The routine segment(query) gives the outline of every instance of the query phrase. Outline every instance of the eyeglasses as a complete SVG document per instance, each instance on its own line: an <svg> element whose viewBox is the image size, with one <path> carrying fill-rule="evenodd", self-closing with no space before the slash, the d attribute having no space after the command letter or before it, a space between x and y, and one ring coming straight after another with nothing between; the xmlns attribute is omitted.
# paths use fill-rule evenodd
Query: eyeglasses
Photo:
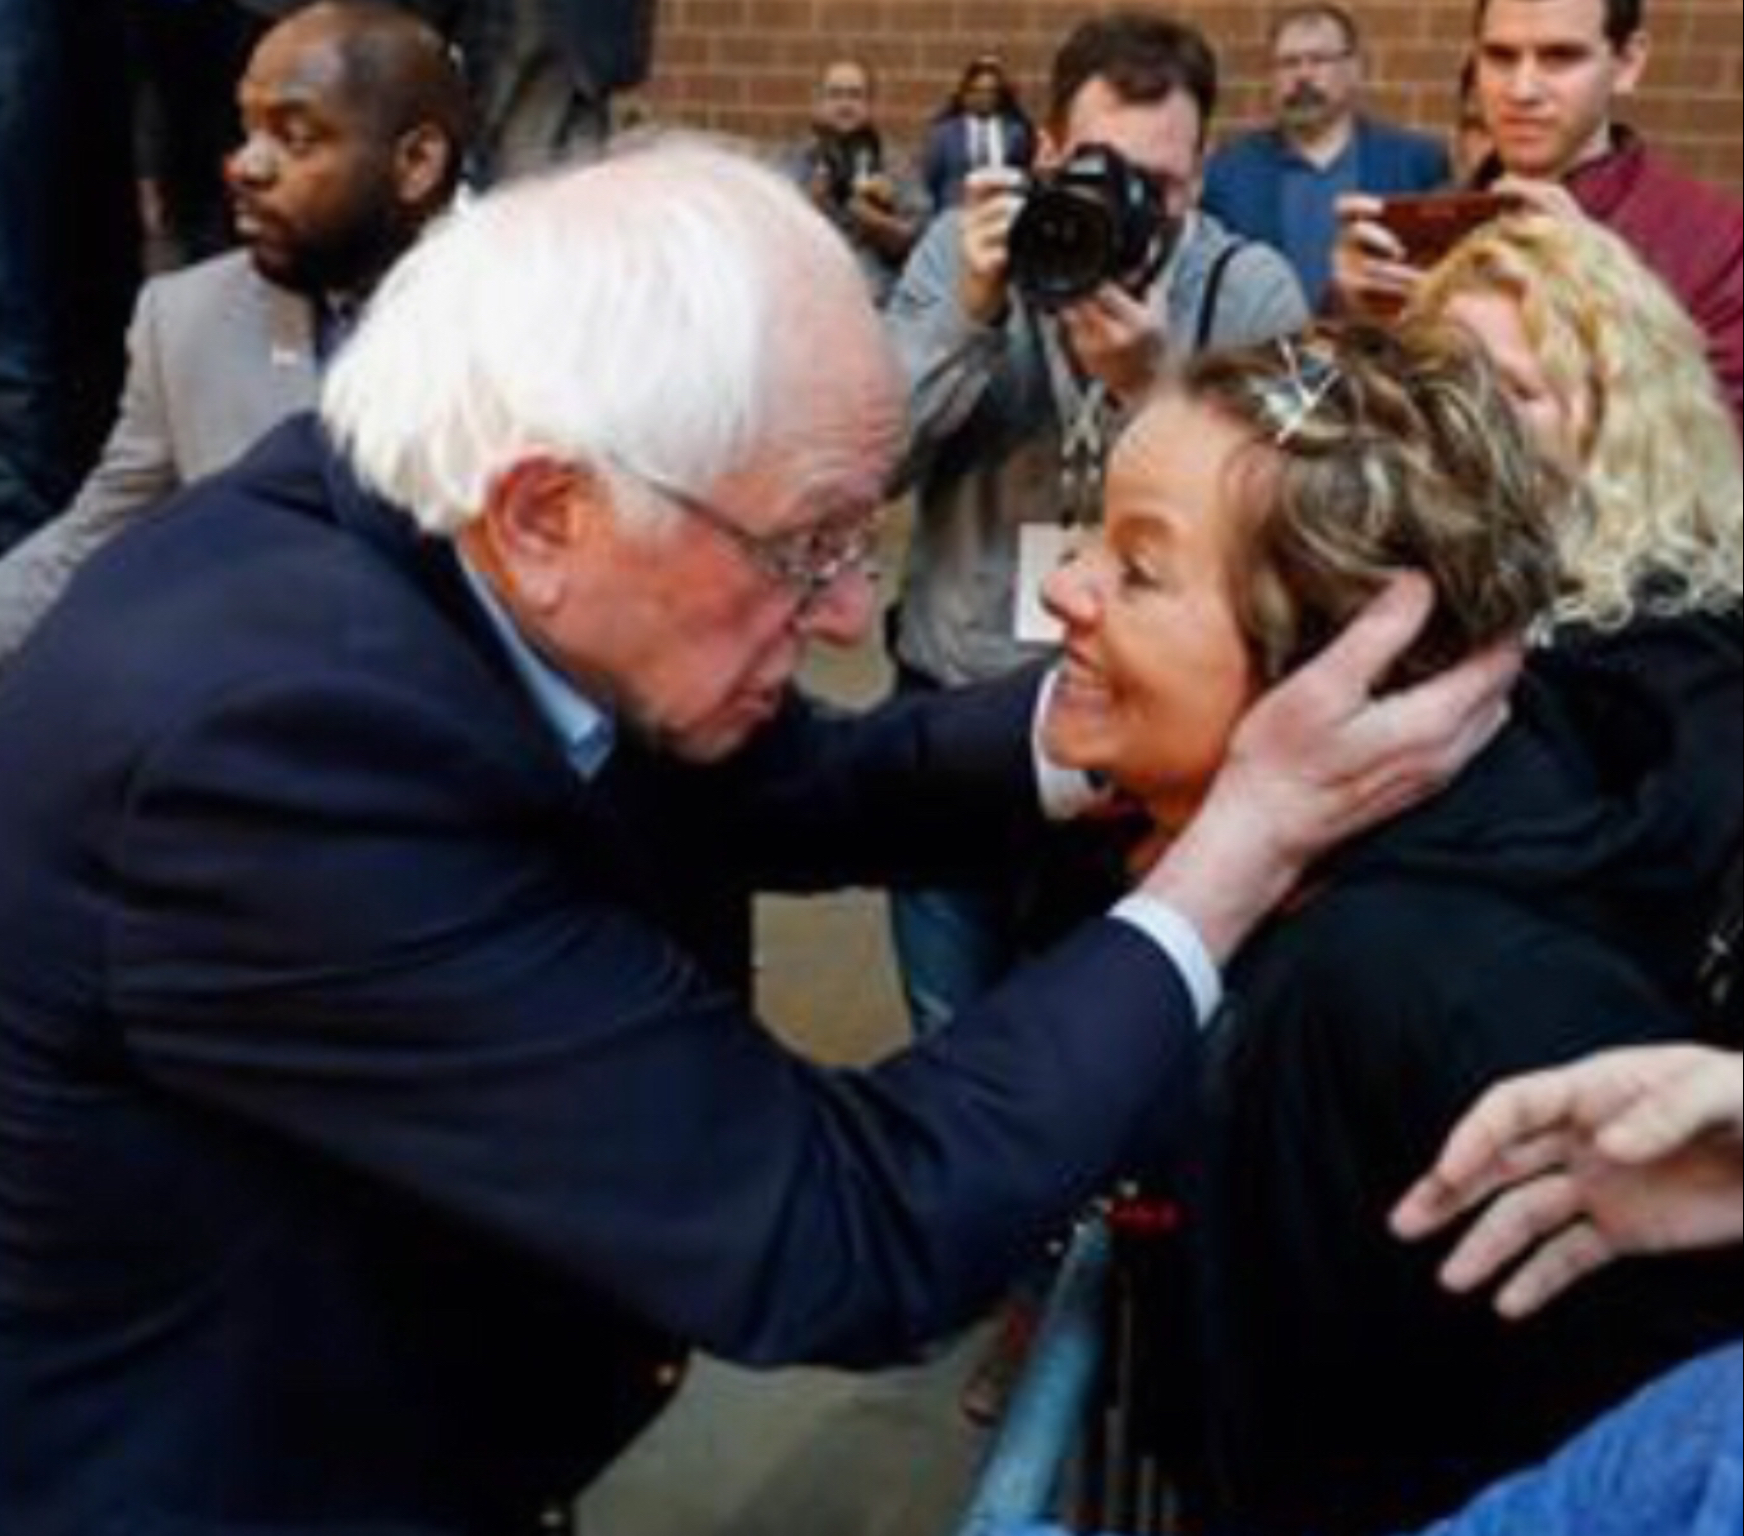
<svg viewBox="0 0 1744 1536"><path fill-rule="evenodd" d="M1319 50L1306 50L1278 55L1273 59L1273 68L1280 73L1292 73L1305 69L1327 68L1349 60L1355 55L1350 49L1338 50L1323 49Z"/></svg>
<svg viewBox="0 0 1744 1536"><path fill-rule="evenodd" d="M667 502L732 543L762 575L794 596L803 609L814 605L831 587L851 574L864 573L872 565L881 526L881 514L877 508L827 517L804 527L770 535L753 534L711 503L658 479L626 470L618 469Z"/></svg>

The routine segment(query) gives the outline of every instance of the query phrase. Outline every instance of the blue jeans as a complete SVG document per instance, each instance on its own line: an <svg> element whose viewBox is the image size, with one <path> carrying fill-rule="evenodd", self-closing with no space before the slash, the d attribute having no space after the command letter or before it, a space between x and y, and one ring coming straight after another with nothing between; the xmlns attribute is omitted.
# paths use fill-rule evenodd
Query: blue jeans
<svg viewBox="0 0 1744 1536"><path fill-rule="evenodd" d="M56 510L65 487L56 479L60 448L54 402L53 308L50 277L54 251L50 215L56 160L55 143L62 63L56 8L67 0L0 0L0 549L5 548Z"/></svg>
<svg viewBox="0 0 1744 1536"><path fill-rule="evenodd" d="M1658 1382L1596 1424L1548 1464L1497 1486L1461 1513L1422 1532L1419 1536L1740 1536L1744 1531L1744 1474L1741 1470L1741 1440L1744 1436L1744 1352L1735 1347L1691 1364ZM1064 1536L1035 1529L1013 1536Z"/></svg>
<svg viewBox="0 0 1744 1536"><path fill-rule="evenodd" d="M970 888L937 888L893 892L890 899L891 928L902 984L916 1038L929 1038L947 1027L956 1013L991 991L1013 969L1017 956L1009 935L1009 904L996 892Z"/></svg>

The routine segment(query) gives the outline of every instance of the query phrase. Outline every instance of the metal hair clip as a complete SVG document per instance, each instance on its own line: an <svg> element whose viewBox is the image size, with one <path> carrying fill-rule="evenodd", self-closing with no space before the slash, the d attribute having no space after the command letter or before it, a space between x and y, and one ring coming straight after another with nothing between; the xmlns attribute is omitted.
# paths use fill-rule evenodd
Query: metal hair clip
<svg viewBox="0 0 1744 1536"><path fill-rule="evenodd" d="M1288 447L1341 380L1342 372L1335 361L1319 354L1300 351L1292 340L1286 336L1278 344L1290 372L1287 380L1274 381L1265 389L1268 407L1279 422L1273 441L1279 448Z"/></svg>

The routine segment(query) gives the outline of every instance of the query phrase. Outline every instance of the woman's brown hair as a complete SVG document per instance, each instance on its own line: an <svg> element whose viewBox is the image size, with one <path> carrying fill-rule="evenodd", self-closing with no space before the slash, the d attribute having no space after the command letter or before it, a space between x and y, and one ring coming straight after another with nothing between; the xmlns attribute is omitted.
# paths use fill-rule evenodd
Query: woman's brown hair
<svg viewBox="0 0 1744 1536"><path fill-rule="evenodd" d="M1329 641L1402 568L1427 574L1438 599L1429 625L1395 670L1395 684L1421 678L1505 637L1521 635L1553 610L1560 584L1558 526L1582 513L1579 492L1527 439L1484 356L1463 336L1442 328L1413 325L1387 330L1370 326L1324 327L1292 341L1204 356L1190 366L1177 388L1252 433L1254 451L1236 462L1237 494L1251 515L1235 541L1231 576L1237 616L1264 676L1273 680L1300 665Z"/></svg>

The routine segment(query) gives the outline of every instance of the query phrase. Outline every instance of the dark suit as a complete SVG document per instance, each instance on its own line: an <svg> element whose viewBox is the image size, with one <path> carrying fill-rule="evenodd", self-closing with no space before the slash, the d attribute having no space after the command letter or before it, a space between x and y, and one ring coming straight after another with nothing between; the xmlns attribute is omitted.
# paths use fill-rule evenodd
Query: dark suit
<svg viewBox="0 0 1744 1536"><path fill-rule="evenodd" d="M830 1073L785 1053L683 944L753 885L944 877L1009 851L1036 831L1027 732L1033 680L855 721L793 707L735 762L707 771L660 764L626 747L597 783L579 779L507 669L446 549L358 491L305 417L90 561L0 686L0 1530L11 1536L430 1533L509 1536L543 1499L586 1482L661 1401L655 1373L688 1342L748 1361L876 1361L966 1319L1159 1115L1196 1038L1183 981L1150 941L1117 922L1095 923L936 1043L866 1074Z"/></svg>

